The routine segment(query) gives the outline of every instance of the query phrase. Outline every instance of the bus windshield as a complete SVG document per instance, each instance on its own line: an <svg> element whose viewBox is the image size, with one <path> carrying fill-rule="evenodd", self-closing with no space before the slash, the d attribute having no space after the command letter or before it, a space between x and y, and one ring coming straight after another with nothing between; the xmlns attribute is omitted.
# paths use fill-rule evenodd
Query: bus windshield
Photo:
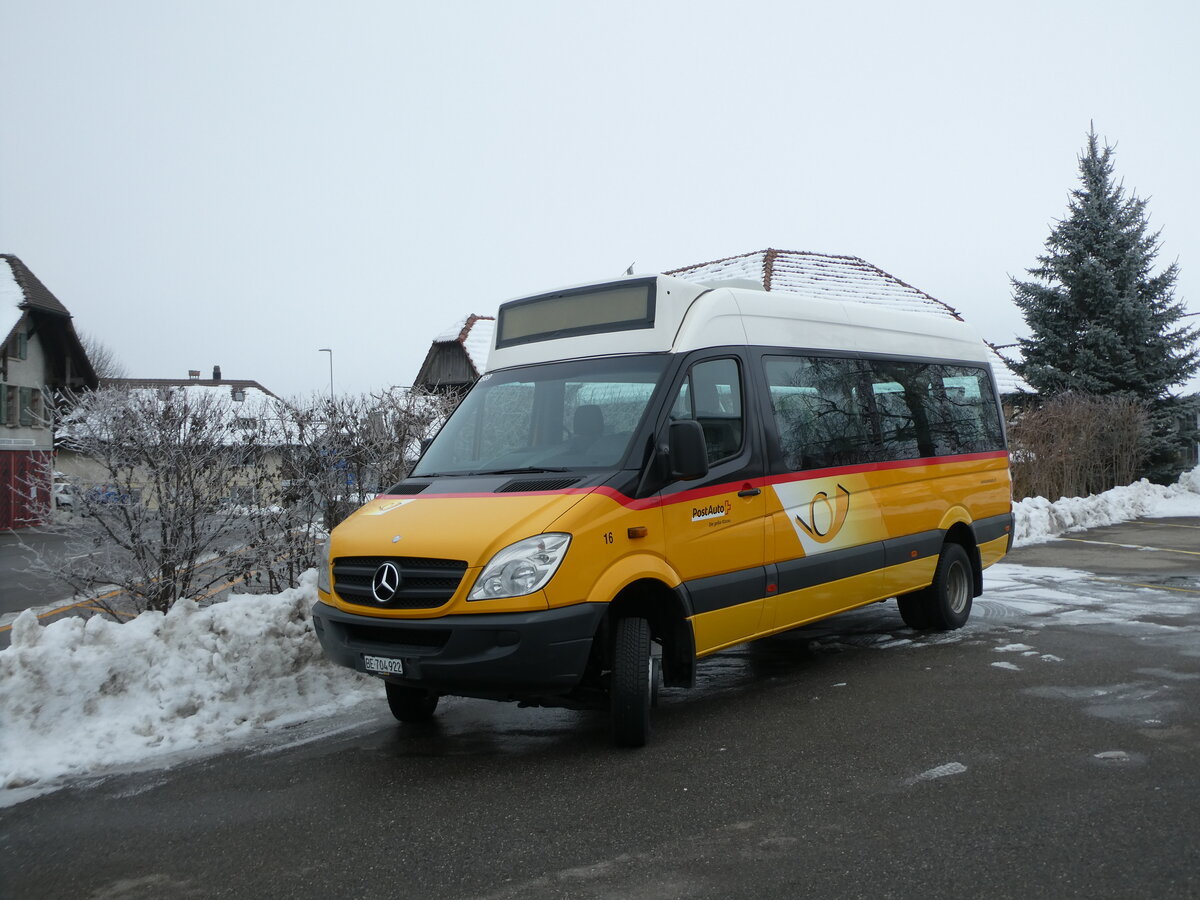
<svg viewBox="0 0 1200 900"><path fill-rule="evenodd" d="M623 460L668 361L667 354L584 359L514 368L484 375L460 404L412 472L413 477L442 475L503 474L527 471L564 471L582 468L613 468Z"/></svg>

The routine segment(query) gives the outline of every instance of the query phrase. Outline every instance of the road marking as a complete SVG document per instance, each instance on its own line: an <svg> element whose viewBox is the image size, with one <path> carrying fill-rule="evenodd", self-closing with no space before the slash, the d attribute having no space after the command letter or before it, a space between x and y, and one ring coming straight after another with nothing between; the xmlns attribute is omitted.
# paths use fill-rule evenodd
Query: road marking
<svg viewBox="0 0 1200 900"><path fill-rule="evenodd" d="M1139 583L1127 582L1113 579L1097 578L1092 578L1087 580L1120 585L1173 591L1195 594L1200 595L1200 590L1187 588L1176 587L1158 584Z"/></svg>
<svg viewBox="0 0 1200 900"><path fill-rule="evenodd" d="M109 611L89 605L99 601L109 599L124 592L118 589L96 597L83 600L64 606L55 608L35 615L39 619L48 617L78 609L90 609L103 612ZM0 626L0 633L11 631L13 624Z"/></svg>
<svg viewBox="0 0 1200 900"><path fill-rule="evenodd" d="M1141 549L1159 552L1166 552L1200 556L1200 552L1196 551L1190 551L1166 548L1161 548L1145 545L1126 544L1114 542L1098 541L1074 538L1057 538L1057 540L1068 541L1089 544L1119 547L1131 549Z"/></svg>

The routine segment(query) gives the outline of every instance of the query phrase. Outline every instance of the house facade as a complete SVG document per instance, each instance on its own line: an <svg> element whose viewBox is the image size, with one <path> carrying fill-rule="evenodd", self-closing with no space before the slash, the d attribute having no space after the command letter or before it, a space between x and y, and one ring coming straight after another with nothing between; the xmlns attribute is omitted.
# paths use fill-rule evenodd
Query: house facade
<svg viewBox="0 0 1200 900"><path fill-rule="evenodd" d="M56 393L95 387L98 381L73 325L71 314L17 256L0 253L0 530L45 525L51 512L54 463L54 440L49 405Z"/></svg>

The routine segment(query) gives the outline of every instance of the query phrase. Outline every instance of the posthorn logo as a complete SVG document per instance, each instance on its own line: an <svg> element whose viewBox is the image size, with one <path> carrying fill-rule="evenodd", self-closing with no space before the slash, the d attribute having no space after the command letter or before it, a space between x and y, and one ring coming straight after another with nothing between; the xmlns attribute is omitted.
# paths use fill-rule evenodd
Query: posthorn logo
<svg viewBox="0 0 1200 900"><path fill-rule="evenodd" d="M372 594L379 603L387 603L394 599L399 590L403 578L398 567L394 562L385 562L377 568L372 580Z"/></svg>

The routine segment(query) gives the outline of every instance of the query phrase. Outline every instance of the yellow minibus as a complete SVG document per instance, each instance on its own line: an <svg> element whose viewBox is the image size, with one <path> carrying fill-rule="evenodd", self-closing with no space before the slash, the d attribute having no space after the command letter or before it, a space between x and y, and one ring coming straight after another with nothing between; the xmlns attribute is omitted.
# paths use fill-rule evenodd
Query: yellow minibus
<svg viewBox="0 0 1200 900"><path fill-rule="evenodd" d="M732 283L697 284L661 275L585 285L505 302L499 309L487 370L442 427L408 477L358 510L332 532L319 573L314 625L326 654L337 663L381 678L392 713L403 722L430 718L443 694L512 701L533 705L610 708L615 743L634 747L646 743L656 687L694 685L698 660L726 648L893 597L906 624L916 629L949 630L966 623L985 568L1005 556L1012 539L1010 476L1002 414L984 343L961 321L858 303L831 302Z"/></svg>

